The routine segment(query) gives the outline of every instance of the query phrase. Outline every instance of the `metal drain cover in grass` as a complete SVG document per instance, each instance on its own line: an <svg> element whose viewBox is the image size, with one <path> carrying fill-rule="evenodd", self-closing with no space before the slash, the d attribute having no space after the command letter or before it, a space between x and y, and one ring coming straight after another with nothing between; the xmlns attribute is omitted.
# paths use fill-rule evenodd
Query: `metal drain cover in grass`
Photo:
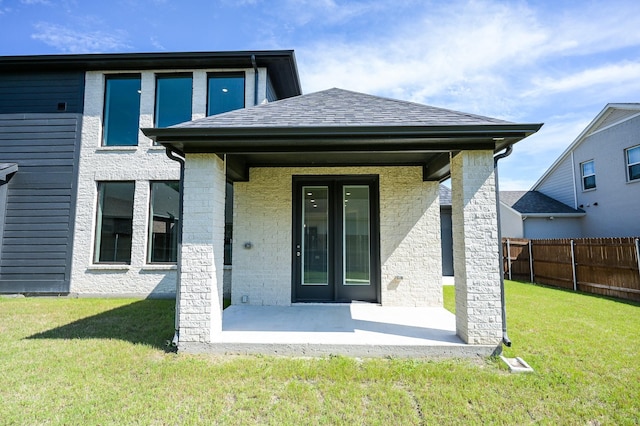
<svg viewBox="0 0 640 426"><path fill-rule="evenodd" d="M501 355L500 357L504 363L508 366L511 373L531 373L535 371L520 357L512 358L507 358Z"/></svg>

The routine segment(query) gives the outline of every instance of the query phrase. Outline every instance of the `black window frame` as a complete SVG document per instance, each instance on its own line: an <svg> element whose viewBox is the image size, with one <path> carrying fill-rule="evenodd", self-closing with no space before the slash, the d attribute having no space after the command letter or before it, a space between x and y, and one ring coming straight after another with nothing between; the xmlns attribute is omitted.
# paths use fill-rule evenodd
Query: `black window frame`
<svg viewBox="0 0 640 426"><path fill-rule="evenodd" d="M130 73L126 74L104 74L104 92L103 101L102 124L102 131L101 146L106 147L137 147L139 144L139 134L140 128L139 124L140 120L141 100L142 77L141 73ZM109 81L122 80L135 80L137 79L139 83L138 94L138 100L137 104L138 108L136 116L137 118L135 144L108 144L107 139L109 135L109 131L108 131L111 114L109 109L110 103L108 105L109 95Z"/></svg>
<svg viewBox="0 0 640 426"><path fill-rule="evenodd" d="M207 73L206 108L206 116L216 115L222 113L245 108L246 106L246 71L233 71L231 72L211 72ZM226 110L218 112L211 114L210 111L211 106L210 103L211 93L210 95L211 85L210 83L212 78L218 78L233 77L241 77L243 82L242 105L241 107Z"/></svg>
<svg viewBox="0 0 640 426"><path fill-rule="evenodd" d="M164 79L179 78L190 78L191 82L190 101L190 106L189 117L187 121L191 121L193 114L193 73L188 72L184 73L155 73L154 107L153 122L155 128L162 127L166 127L180 123L181 122L176 122L171 124L160 126L158 122L158 112L159 104L158 99L159 81Z"/></svg>
<svg viewBox="0 0 640 426"><path fill-rule="evenodd" d="M130 265L132 260L133 236L133 225L135 213L135 198L136 182L132 180L116 180L111 181L96 181L97 194L96 215L96 225L94 234L93 255L92 259L94 264L107 264ZM118 228L126 232L115 232L116 236L116 247L113 260L101 260L104 251L103 247L104 237L104 194L102 190L104 186L111 184L132 184L131 213L130 219L124 218L131 223L126 223L122 220L118 222L114 221L113 228ZM129 253L128 260L117 260L117 247L118 235L129 235Z"/></svg>
<svg viewBox="0 0 640 426"><path fill-rule="evenodd" d="M164 264L176 264L177 262L178 243L180 228L180 222L181 218L179 217L180 203L180 184L179 180L153 180L149 182L149 215L147 235L147 244L146 263L151 265ZM175 247L169 247L170 252L172 252L172 256L175 256L175 260L154 260L154 237L153 233L154 223L154 211L153 207L154 195L154 184L175 184L178 188L175 208L178 215L177 219L172 221L172 225L174 233L172 237L170 235L169 243Z"/></svg>

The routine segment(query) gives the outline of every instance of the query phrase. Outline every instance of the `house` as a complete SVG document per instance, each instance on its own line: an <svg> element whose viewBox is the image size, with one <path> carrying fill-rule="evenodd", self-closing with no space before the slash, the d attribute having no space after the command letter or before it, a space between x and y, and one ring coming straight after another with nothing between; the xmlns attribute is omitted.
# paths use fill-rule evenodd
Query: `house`
<svg viewBox="0 0 640 426"><path fill-rule="evenodd" d="M571 224L571 231L564 232L562 236L579 237L627 237L640 235L640 223L637 212L640 205L640 103L613 103L607 105L579 135L533 186L532 190L552 198L578 211L585 211L584 216Z"/></svg>
<svg viewBox="0 0 640 426"><path fill-rule="evenodd" d="M570 238L580 235L581 219L586 215L582 209L574 209L538 191L500 191L500 215L501 233L503 238L522 238L535 239L558 238Z"/></svg>
<svg viewBox="0 0 640 426"><path fill-rule="evenodd" d="M499 250L493 155L537 131L541 124L515 124L495 119L337 89L330 89L162 128L143 128L144 134L167 148L183 167L184 214L179 272L178 347L187 351L208 350L223 340L223 254L225 182L230 179L234 184L231 305L286 306L301 302L343 302L362 301L397 307L442 306L439 183L451 176L453 251L455 270L457 334L466 344L498 346L502 337Z"/></svg>
<svg viewBox="0 0 640 426"><path fill-rule="evenodd" d="M499 252L494 155L536 132L542 124L516 124L481 116L336 89L302 95L293 51L223 52L0 57L0 229L0 293L17 293L177 297L177 345L184 351L210 350L224 339L223 318L251 307L268 307L318 313L320 321L355 321L370 327L380 321L356 319L351 311L332 316L321 310L338 302L371 302L350 306L388 306L383 334L411 336L427 331L472 346L469 353L496 349L503 338ZM442 259L440 183L451 177L451 233L456 292L456 314L451 337L438 326L425 325L430 314L412 309L442 308ZM232 308L222 312L224 287L230 294ZM395 317L409 314L412 324L399 326Z"/></svg>
<svg viewBox="0 0 640 426"><path fill-rule="evenodd" d="M0 162L5 163L0 171L0 276L0 293L128 295L135 296L174 297L176 285L176 269L180 166L165 155L165 150L140 133L140 127L162 127L264 102L300 95L301 89L293 51L228 52L62 55L0 57Z"/></svg>

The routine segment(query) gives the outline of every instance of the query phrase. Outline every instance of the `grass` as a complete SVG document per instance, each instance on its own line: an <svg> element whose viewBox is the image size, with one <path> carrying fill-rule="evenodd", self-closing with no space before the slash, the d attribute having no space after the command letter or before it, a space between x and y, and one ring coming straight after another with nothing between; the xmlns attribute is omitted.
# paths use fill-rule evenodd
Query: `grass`
<svg viewBox="0 0 640 426"><path fill-rule="evenodd" d="M165 350L164 342L172 337L173 302L157 300L71 299L60 298L0 299L0 368L3 378L0 394L0 424L384 424L388 425L437 424L640 424L640 305L520 283L507 282L507 303L510 337L514 344L505 355L523 357L535 370L535 374L510 375L497 359L444 361L392 359L358 360L339 356L314 359L294 358L178 355ZM445 287L445 306L452 310L453 287Z"/></svg>

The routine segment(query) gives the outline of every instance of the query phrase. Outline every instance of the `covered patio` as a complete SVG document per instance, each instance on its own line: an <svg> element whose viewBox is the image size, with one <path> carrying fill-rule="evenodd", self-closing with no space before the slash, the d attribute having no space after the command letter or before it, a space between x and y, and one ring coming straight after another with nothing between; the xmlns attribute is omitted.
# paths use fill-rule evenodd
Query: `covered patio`
<svg viewBox="0 0 640 426"><path fill-rule="evenodd" d="M167 154L182 163L184 211L178 285L176 337L180 352L271 353L302 355L343 354L358 356L447 356L488 355L500 349L503 335L494 155L540 129L541 124L517 124L480 116L341 90L333 89L205 118L164 129L142 129L146 135L167 148ZM442 309L442 275L440 229L439 183L451 177L456 315ZM234 182L232 291L230 308L222 310L225 201L225 183ZM347 277L352 237L345 229L365 228L358 241L366 241L364 275ZM352 197L358 190L366 195L357 202L365 206L356 212ZM319 282L317 269L306 275L310 266L325 265ZM313 255L326 263L305 263ZM313 253L304 250L313 243L320 249ZM322 221L315 212L327 211ZM326 197L317 203L323 190Z"/></svg>
<svg viewBox="0 0 640 426"><path fill-rule="evenodd" d="M294 304L290 306L254 306L232 305L223 311L222 330L214 341L191 350L201 352L231 354L263 354L297 356L319 356L337 354L362 357L450 357L489 356L495 352L496 345L466 345L456 334L455 315L443 308L433 307L388 307L370 303L324 304Z"/></svg>

